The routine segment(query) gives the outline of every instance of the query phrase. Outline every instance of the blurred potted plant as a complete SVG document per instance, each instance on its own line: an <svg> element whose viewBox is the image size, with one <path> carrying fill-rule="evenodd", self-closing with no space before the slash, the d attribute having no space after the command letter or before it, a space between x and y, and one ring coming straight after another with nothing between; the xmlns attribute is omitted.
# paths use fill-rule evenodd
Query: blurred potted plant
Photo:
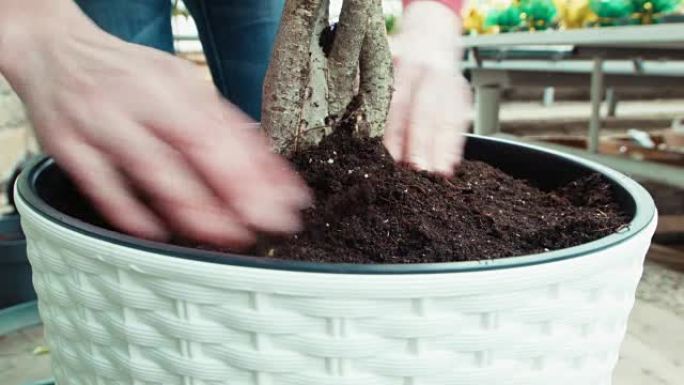
<svg viewBox="0 0 684 385"><path fill-rule="evenodd" d="M503 33L510 32L514 32L520 30L523 26L523 15L519 5L515 3L503 9L494 9L490 11L485 20L484 29L493 28Z"/></svg>
<svg viewBox="0 0 684 385"><path fill-rule="evenodd" d="M17 167L12 174L3 184L8 203L7 207L0 215L0 309L36 299L36 295L32 285L31 276L31 268L26 253L26 240L21 228L19 215L14 205L13 192L14 183L22 167Z"/></svg>
<svg viewBox="0 0 684 385"><path fill-rule="evenodd" d="M557 10L553 0L520 0L520 8L522 12L522 18L527 27L527 29L532 31L537 30L545 30L552 27L557 15Z"/></svg>
<svg viewBox="0 0 684 385"><path fill-rule="evenodd" d="M671 11L657 17L656 22L661 23L680 23L684 22L684 1L680 0L678 5Z"/></svg>
<svg viewBox="0 0 684 385"><path fill-rule="evenodd" d="M598 17L597 24L600 26L614 26L619 25L634 24L634 20L629 17L633 12L633 5L631 0L591 0L590 5L592 10Z"/></svg>
<svg viewBox="0 0 684 385"><path fill-rule="evenodd" d="M680 0L632 0L632 5L634 12L633 18L638 19L641 24L650 24L657 23L663 16L671 13L677 8L680 3Z"/></svg>
<svg viewBox="0 0 684 385"><path fill-rule="evenodd" d="M583 28L592 23L595 23L597 16L591 9L589 0L556 0L556 6L558 10L558 13L560 28L569 29Z"/></svg>

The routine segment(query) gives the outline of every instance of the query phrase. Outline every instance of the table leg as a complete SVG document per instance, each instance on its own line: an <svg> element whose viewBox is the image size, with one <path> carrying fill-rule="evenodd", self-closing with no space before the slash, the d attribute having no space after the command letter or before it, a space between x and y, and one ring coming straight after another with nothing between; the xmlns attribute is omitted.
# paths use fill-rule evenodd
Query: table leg
<svg viewBox="0 0 684 385"><path fill-rule="evenodd" d="M591 115L589 124L588 147L588 151L595 153L597 153L599 145L601 120L600 111L603 93L603 57L594 57L594 64L591 79Z"/></svg>
<svg viewBox="0 0 684 385"><path fill-rule="evenodd" d="M490 135L498 133L500 129L499 124L499 115L501 90L499 86L489 86L478 86L475 90L475 101L477 114L475 119L474 128L475 134L482 135Z"/></svg>
<svg viewBox="0 0 684 385"><path fill-rule="evenodd" d="M615 117L616 115L616 111L618 102L618 98L614 88L608 88L606 91L606 102L608 110L607 111L607 116L610 117Z"/></svg>

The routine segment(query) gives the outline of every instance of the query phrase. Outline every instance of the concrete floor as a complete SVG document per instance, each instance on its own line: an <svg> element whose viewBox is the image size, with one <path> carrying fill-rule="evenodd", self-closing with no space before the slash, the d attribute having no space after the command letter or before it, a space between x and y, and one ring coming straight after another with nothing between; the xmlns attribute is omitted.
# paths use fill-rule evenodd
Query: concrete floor
<svg viewBox="0 0 684 385"><path fill-rule="evenodd" d="M649 261L645 267L644 276L638 290L638 299L633 312L615 376L615 385L681 385L684 381L684 274ZM34 355L34 349L43 344L41 328L33 328L0 338L0 385L21 385L49 377L49 355ZM0 79L0 180L8 173L11 167L24 153L31 144L24 115L20 104ZM586 102L558 103L558 108L547 109L536 103L517 103L503 106L502 117L504 121L519 120L557 119L561 116L570 117L584 116L589 107ZM684 114L684 103L680 101L667 102L648 101L644 102L627 102L625 110L630 110L641 117L652 115L658 118L675 116Z"/></svg>
<svg viewBox="0 0 684 385"><path fill-rule="evenodd" d="M681 385L684 380L684 273L674 271L654 263L646 263L644 274L637 293L637 301L631 316L626 338L622 347L620 359L614 377L614 385Z"/></svg>

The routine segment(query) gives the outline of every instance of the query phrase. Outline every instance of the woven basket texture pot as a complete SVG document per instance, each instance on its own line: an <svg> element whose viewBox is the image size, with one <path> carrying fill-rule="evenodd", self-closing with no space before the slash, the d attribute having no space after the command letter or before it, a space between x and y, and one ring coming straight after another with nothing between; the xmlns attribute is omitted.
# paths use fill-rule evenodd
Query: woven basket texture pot
<svg viewBox="0 0 684 385"><path fill-rule="evenodd" d="M53 210L41 196L65 178L49 159L35 162L18 182L18 198L39 304L53 358L55 378L60 385L176 385L551 385L609 385L657 217L651 197L635 182L604 167L564 155L506 141L470 137L467 156L483 159L521 177L544 177L548 183L560 183L592 170L601 172L614 182L623 205L635 216L627 230L581 246L535 255L481 262L415 265L342 265L297 263L203 252L142 241L90 226Z"/></svg>

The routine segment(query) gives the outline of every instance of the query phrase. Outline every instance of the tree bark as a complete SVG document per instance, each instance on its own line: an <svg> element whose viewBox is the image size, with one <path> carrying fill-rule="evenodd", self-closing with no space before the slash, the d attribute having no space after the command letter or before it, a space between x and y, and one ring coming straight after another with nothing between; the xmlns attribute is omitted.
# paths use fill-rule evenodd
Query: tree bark
<svg viewBox="0 0 684 385"><path fill-rule="evenodd" d="M262 127L270 136L277 151L287 153L293 150L298 141L298 134L306 129L302 120L303 109L305 101L314 91L308 87L311 76L312 63L310 55L312 38L314 38L317 19L323 0L287 0L264 83L262 115Z"/></svg>
<svg viewBox="0 0 684 385"><path fill-rule="evenodd" d="M383 13L381 0L369 0L371 3L369 24L360 54L360 86L359 95L361 103L361 112L363 116L359 124L359 128L371 136L381 136L386 123L393 90L393 73L392 60Z"/></svg>
<svg viewBox="0 0 684 385"><path fill-rule="evenodd" d="M371 0L344 0L339 21L336 28L335 39L329 57L328 73L329 103L329 112L332 117L341 117L357 92L356 87L356 79L358 74L359 58L364 39L369 23L369 12Z"/></svg>
<svg viewBox="0 0 684 385"><path fill-rule="evenodd" d="M298 130L292 150L296 151L300 148L318 143L325 135L329 134L331 129L326 122L329 113L329 109L327 97L328 93L328 86L326 78L326 73L329 66L323 48L320 43L320 37L324 30L329 27L329 0L322 0L316 15L316 22L314 28L314 33L309 43L310 71Z"/></svg>

